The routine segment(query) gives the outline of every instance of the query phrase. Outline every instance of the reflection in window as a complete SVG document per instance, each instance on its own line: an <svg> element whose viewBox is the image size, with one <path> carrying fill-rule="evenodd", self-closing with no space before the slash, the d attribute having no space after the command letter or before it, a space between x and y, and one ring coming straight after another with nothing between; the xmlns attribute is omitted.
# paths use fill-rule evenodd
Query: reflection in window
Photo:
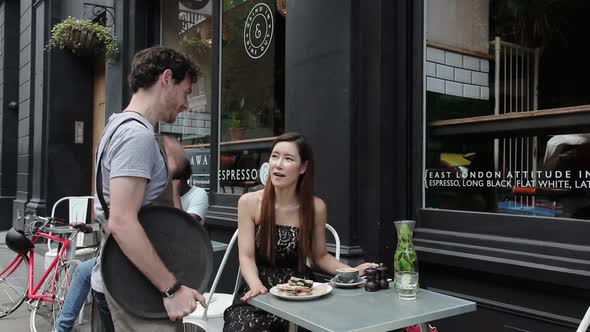
<svg viewBox="0 0 590 332"><path fill-rule="evenodd" d="M426 118L428 125L426 141L425 207L557 217L590 218L590 203L585 196L588 191L584 181L590 180L590 162L589 135L572 127L561 127L558 122L540 127L528 127L524 130L510 129L516 121L535 124L540 114L567 114L590 111L590 95L582 88L590 74L590 62L586 59L584 49L584 23L590 11L590 2L582 0L525 1L515 0L428 0L426 19L427 52L425 61L426 89ZM465 128L482 131L475 135L463 136Z"/></svg>
<svg viewBox="0 0 590 332"><path fill-rule="evenodd" d="M223 0L221 74L220 82L221 88L220 133L219 187L217 192L231 194L241 194L245 192L262 188L260 172L263 163L267 162L272 138L284 132L285 34L285 16L278 11L275 0L266 1Z"/></svg>
<svg viewBox="0 0 590 332"><path fill-rule="evenodd" d="M189 97L189 110L179 114L175 123L171 124L160 123L160 132L170 133L178 137L184 145L191 148L187 152L193 169L192 184L207 188L209 187L209 167L210 163L209 147L211 131L211 78L213 21L212 16L212 1L198 0L181 0L167 1L161 0L161 40L163 45L179 50L191 58L200 68L201 76L192 88L192 93Z"/></svg>

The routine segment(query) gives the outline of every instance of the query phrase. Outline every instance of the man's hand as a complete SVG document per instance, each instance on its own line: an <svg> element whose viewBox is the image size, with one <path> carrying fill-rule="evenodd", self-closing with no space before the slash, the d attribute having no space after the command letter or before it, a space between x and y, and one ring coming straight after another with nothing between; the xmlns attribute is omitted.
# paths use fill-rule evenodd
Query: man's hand
<svg viewBox="0 0 590 332"><path fill-rule="evenodd" d="M183 318L195 311L197 307L197 300L204 307L206 307L206 302L204 297L197 291L193 289L189 288L185 286L181 286L181 288L171 297L165 297L163 300L164 306L167 312L168 316L171 321L175 321Z"/></svg>

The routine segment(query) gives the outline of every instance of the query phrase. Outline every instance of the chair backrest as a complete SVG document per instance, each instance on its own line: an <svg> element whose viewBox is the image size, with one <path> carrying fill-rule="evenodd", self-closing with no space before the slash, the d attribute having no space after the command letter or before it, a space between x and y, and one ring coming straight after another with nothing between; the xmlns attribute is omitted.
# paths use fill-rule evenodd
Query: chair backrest
<svg viewBox="0 0 590 332"><path fill-rule="evenodd" d="M590 325L590 307L589 307L578 328L576 332L586 332L587 330Z"/></svg>
<svg viewBox="0 0 590 332"><path fill-rule="evenodd" d="M236 242L238 237L238 230L237 228L229 242L217 272L210 290L208 299L205 300L207 304L211 303L214 294L222 273L225 267L225 265L231 253L232 249ZM238 266L236 281L233 293L231 298L235 298L241 281L240 267ZM205 308L202 318L207 321L207 312L208 308Z"/></svg>
<svg viewBox="0 0 590 332"><path fill-rule="evenodd" d="M52 208L51 217L54 218L57 207L63 202L69 202L69 212L68 219L69 223L85 223L87 215L88 209L88 204L89 200L93 200L95 198L92 196L69 196L61 198L55 202Z"/></svg>
<svg viewBox="0 0 590 332"><path fill-rule="evenodd" d="M88 212L88 203L95 198L92 196L67 196L61 198L55 202L52 208L51 215L52 218L55 218L55 214L58 206L64 202L68 202L68 223L86 223L87 216ZM77 246L83 246L84 233L79 233L76 242ZM51 240L48 243L49 250L51 250Z"/></svg>
<svg viewBox="0 0 590 332"><path fill-rule="evenodd" d="M331 232L335 242L335 258L338 260L340 260L340 239L338 234L334 228L330 225L327 222L326 224L326 229Z"/></svg>

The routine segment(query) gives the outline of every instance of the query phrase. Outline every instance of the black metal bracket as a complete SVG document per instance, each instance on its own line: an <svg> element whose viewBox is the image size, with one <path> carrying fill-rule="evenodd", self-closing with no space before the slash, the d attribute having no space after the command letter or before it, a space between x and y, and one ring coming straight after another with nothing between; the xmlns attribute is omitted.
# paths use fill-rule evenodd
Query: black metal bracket
<svg viewBox="0 0 590 332"><path fill-rule="evenodd" d="M95 22L97 22L104 26L112 29L114 34L116 33L115 16L115 8L111 6L102 5L93 3L85 2L83 5L83 17Z"/></svg>

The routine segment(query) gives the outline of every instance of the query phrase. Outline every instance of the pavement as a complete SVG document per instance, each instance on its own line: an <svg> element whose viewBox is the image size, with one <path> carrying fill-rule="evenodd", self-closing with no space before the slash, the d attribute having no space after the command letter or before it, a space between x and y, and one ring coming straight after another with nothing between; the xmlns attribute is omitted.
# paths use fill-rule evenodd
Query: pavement
<svg viewBox="0 0 590 332"><path fill-rule="evenodd" d="M0 331L5 332L17 332L28 331L30 327L30 311L26 302L25 302L14 312L4 318L0 318ZM46 251L45 245L36 245L34 279L36 283L40 279L44 271L44 255ZM0 233L0 271L10 263L14 257L14 252L7 248L5 241L5 237L6 231ZM89 321L74 329L74 331L83 332L91 332ZM51 330L48 325L43 330L37 332L43 332ZM85 308L91 307L90 305L86 305Z"/></svg>

